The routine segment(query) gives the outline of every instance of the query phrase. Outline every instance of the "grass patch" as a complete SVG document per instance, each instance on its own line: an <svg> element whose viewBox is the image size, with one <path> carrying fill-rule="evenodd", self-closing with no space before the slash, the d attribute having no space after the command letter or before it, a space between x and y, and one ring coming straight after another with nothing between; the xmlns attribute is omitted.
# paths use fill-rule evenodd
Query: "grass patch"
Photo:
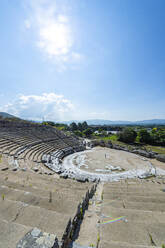
<svg viewBox="0 0 165 248"><path fill-rule="evenodd" d="M0 154L0 164L2 161L2 154Z"/></svg>
<svg viewBox="0 0 165 248"><path fill-rule="evenodd" d="M146 151L150 151L150 150L157 153L165 155L165 147L155 146L147 145L143 146L148 150Z"/></svg>
<svg viewBox="0 0 165 248"><path fill-rule="evenodd" d="M98 140L102 140L106 142L111 141L113 145L114 144L119 145L124 147L128 147L128 144L124 143L125 142L118 141L118 139L117 135L113 134L115 135L111 135L106 137L98 137L98 136L94 138L97 138Z"/></svg>
<svg viewBox="0 0 165 248"><path fill-rule="evenodd" d="M98 138L105 141L111 140L109 141L115 141L113 142L117 141L118 138L117 135L110 135L112 136L102 137Z"/></svg>

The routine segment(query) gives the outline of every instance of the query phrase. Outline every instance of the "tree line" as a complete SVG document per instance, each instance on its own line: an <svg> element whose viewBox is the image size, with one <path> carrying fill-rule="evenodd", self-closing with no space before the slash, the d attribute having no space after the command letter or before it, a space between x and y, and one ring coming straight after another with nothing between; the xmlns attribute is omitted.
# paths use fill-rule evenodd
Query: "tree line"
<svg viewBox="0 0 165 248"><path fill-rule="evenodd" d="M136 142L141 143L153 145L156 145L165 146L165 129L163 128L152 128L151 132L150 130L149 132L146 128L142 128L138 131L136 131L132 128L124 128L123 131L119 132L118 136L118 140L127 143L132 143Z"/></svg>
<svg viewBox="0 0 165 248"><path fill-rule="evenodd" d="M43 125L49 125L55 127L60 130L66 131L70 131L74 133L76 135L80 137L90 137L92 135L93 131L93 129L92 128L88 126L87 122L85 121L81 123L80 122L76 124L77 123L73 122L69 125L61 123L56 123L49 121L45 122L42 122Z"/></svg>
<svg viewBox="0 0 165 248"><path fill-rule="evenodd" d="M86 121L77 123L75 122L70 123L69 125L61 123L56 123L49 121L41 123L44 125L49 125L55 127L60 130L73 132L76 135L80 137L89 137L94 136L92 137L98 136L94 133L96 130L100 132L102 137L107 137L108 135L105 130L118 130L117 139L120 141L131 144L132 143L140 143L145 144L156 145L165 146L165 129L163 126L157 127L149 127L151 128L144 127L140 127L136 126L132 127L126 126L128 127L114 126L89 126ZM150 131L147 130L149 129Z"/></svg>

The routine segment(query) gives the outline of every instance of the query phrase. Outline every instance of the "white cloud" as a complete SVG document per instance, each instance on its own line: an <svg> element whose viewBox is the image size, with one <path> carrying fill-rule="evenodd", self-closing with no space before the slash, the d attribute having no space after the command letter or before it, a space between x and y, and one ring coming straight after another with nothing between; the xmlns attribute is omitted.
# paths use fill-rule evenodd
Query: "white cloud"
<svg viewBox="0 0 165 248"><path fill-rule="evenodd" d="M28 17L24 22L26 29L33 31L36 36L34 41L36 46L50 59L55 60L60 66L67 63L74 63L82 60L82 55L74 51L74 47L75 43L71 27L68 16L64 12L60 7L59 2L57 4L57 0L26 0L26 5L28 12Z"/></svg>
<svg viewBox="0 0 165 248"><path fill-rule="evenodd" d="M75 108L71 101L67 99L62 95L58 95L54 93L44 93L41 95L20 95L12 102L11 102L0 108L0 111L4 111L26 119L41 120L43 118L46 120L58 121L59 120L69 120L73 118L73 114Z"/></svg>

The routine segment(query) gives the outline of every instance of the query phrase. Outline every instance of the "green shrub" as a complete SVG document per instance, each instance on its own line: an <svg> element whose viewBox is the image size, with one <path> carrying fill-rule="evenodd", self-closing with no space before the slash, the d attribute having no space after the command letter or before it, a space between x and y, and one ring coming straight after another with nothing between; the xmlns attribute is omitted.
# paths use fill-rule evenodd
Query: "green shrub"
<svg viewBox="0 0 165 248"><path fill-rule="evenodd" d="M126 128L121 132L119 133L118 138L119 136L119 141L121 141L127 143L134 143L135 140L137 136L137 133L131 128Z"/></svg>

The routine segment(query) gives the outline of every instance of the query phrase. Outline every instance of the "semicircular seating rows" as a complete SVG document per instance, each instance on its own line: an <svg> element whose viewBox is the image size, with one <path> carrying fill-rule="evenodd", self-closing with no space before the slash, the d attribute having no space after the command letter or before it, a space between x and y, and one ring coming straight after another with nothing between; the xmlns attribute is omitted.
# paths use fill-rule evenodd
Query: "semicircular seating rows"
<svg viewBox="0 0 165 248"><path fill-rule="evenodd" d="M5 154L13 159L14 162L16 159L19 165L24 166L28 164L29 162L34 163L42 163L42 159L43 155L48 155L53 152L56 152L58 160L71 153L84 150L84 146L78 139L73 136L68 136L55 128L48 126L44 126L40 124L28 122L9 121L1 120L0 123L0 153Z"/></svg>

